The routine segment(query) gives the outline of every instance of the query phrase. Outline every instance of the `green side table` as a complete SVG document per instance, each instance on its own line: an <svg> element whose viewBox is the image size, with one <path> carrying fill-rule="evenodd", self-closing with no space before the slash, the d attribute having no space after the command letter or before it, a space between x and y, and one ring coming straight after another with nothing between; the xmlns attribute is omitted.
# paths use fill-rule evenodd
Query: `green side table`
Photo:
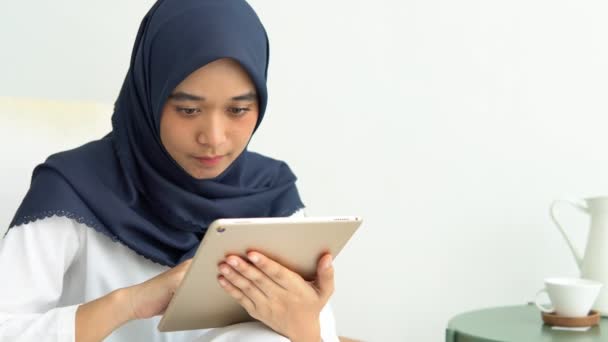
<svg viewBox="0 0 608 342"><path fill-rule="evenodd" d="M519 342L534 342L538 341L549 342L581 342L608 341L608 318L602 318L599 325L593 327L586 331L565 331L555 330L548 326L543 324L539 310L533 305L520 305L516 306L489 308L460 314L451 319L446 330L446 342L496 342L500 341Z"/></svg>

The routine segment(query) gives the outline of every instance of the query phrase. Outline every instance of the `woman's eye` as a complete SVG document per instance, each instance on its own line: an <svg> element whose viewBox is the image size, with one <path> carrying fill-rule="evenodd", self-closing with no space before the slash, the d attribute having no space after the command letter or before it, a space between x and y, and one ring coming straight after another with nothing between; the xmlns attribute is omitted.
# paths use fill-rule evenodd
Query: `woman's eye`
<svg viewBox="0 0 608 342"><path fill-rule="evenodd" d="M232 107L230 108L229 109L229 113L234 116L241 116L243 115L250 110L249 108L239 107Z"/></svg>
<svg viewBox="0 0 608 342"><path fill-rule="evenodd" d="M177 107L177 111L182 113L188 116L192 116L192 115L197 113L201 111L199 110L201 109L195 108Z"/></svg>

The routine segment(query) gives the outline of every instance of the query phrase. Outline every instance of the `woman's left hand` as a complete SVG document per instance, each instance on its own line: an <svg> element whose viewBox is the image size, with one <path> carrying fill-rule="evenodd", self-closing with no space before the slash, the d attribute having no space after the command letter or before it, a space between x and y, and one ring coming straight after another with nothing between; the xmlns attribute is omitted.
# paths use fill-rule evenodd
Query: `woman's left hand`
<svg viewBox="0 0 608 342"><path fill-rule="evenodd" d="M304 341L320 341L320 326L319 319L320 313L334 291L334 272L332 264L332 256L328 253L319 259L316 278L313 282L308 282L296 273L258 252L249 252L247 255L249 262L235 255L228 256L218 267L221 274L217 279L225 291L241 304L250 315L259 320L277 332L287 337L293 342Z"/></svg>

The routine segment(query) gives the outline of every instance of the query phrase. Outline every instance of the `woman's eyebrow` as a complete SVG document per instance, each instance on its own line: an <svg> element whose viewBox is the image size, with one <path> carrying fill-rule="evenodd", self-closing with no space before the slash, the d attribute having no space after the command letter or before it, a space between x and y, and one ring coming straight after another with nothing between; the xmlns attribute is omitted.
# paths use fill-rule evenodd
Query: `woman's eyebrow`
<svg viewBox="0 0 608 342"><path fill-rule="evenodd" d="M195 95L180 91L179 91L169 95L169 99L175 100L178 101L205 101L205 97Z"/></svg>
<svg viewBox="0 0 608 342"><path fill-rule="evenodd" d="M253 91L251 91L245 94L233 97L232 98L233 101L253 101L257 100L257 94Z"/></svg>
<svg viewBox="0 0 608 342"><path fill-rule="evenodd" d="M187 93L182 91L178 91L169 95L169 99L179 101L205 101L205 97ZM257 94L253 91L248 92L248 93L232 97L231 100L236 101L253 101L257 100Z"/></svg>

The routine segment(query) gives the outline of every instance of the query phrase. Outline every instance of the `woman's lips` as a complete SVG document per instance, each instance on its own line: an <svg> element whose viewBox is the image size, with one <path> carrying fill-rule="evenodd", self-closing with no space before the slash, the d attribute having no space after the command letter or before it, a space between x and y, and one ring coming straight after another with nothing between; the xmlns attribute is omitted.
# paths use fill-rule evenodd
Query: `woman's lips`
<svg viewBox="0 0 608 342"><path fill-rule="evenodd" d="M211 157L194 157L203 165L209 167L215 166L221 161L224 156L213 156Z"/></svg>

